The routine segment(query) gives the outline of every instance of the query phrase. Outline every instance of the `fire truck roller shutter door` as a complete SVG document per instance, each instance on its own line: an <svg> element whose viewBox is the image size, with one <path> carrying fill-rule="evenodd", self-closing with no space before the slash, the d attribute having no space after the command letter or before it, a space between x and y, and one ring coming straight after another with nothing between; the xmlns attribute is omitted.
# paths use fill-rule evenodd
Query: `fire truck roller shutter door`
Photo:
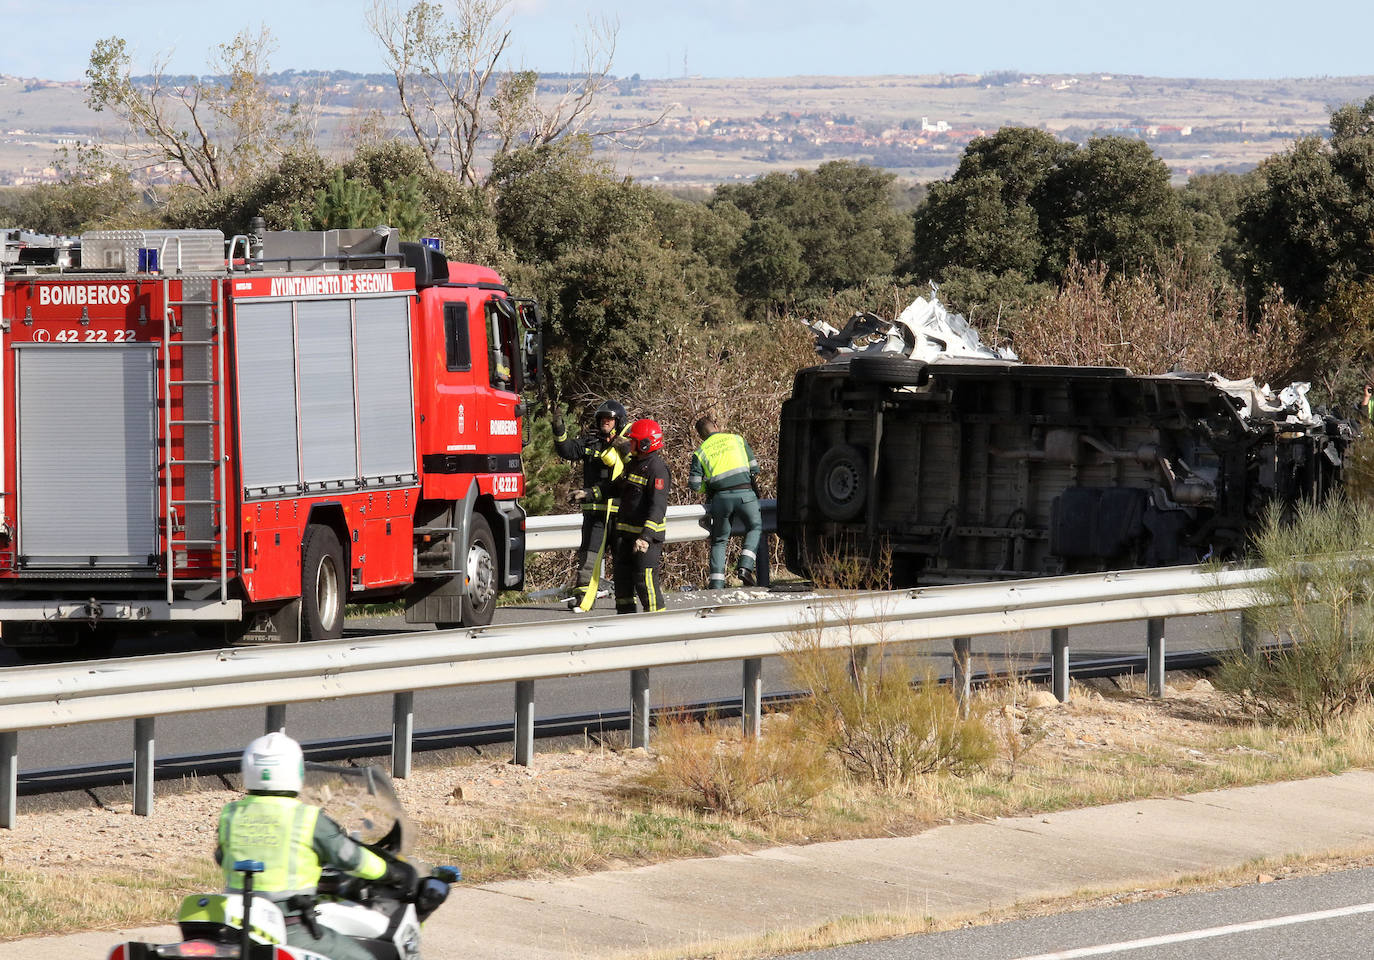
<svg viewBox="0 0 1374 960"><path fill-rule="evenodd" d="M411 480L416 474L415 440L408 297L358 299L355 308L355 316L360 458L362 476L370 481L392 482L397 476Z"/></svg>
<svg viewBox="0 0 1374 960"><path fill-rule="evenodd" d="M300 481L297 434L294 344L292 304L283 302L237 304L235 311L235 341L242 484L251 495L284 487L294 494Z"/></svg>
<svg viewBox="0 0 1374 960"><path fill-rule="evenodd" d="M357 439L350 303L342 300L329 301L302 301L296 304L300 406L302 476L307 485L344 481L351 483L358 479Z"/></svg>
<svg viewBox="0 0 1374 960"><path fill-rule="evenodd" d="M19 548L33 565L145 567L160 548L157 521L156 346L149 344L34 345L16 347L18 444Z"/></svg>

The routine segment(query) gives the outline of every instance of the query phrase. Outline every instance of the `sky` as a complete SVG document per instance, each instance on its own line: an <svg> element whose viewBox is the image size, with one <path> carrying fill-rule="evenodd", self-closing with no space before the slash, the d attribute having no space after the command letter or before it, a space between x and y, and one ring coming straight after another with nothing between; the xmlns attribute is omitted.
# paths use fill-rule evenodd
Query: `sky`
<svg viewBox="0 0 1374 960"><path fill-rule="evenodd" d="M574 71L589 21L616 24L617 40L612 72L618 76L679 77L687 74L717 77L963 73L1013 69L1028 73L1109 73L1220 79L1374 75L1374 4L1364 0L1247 0L937 0L509 0L511 44L507 66L550 72ZM210 49L243 29L267 26L278 42L270 67L384 72L385 63L363 17L372 0L248 0L180 7L162 0L68 0L43 7L28 0L0 0L0 27L6 35L0 54L0 74L56 80L81 80L94 41L116 34L128 41L136 72L143 72L158 55L169 55L171 72L202 73Z"/></svg>

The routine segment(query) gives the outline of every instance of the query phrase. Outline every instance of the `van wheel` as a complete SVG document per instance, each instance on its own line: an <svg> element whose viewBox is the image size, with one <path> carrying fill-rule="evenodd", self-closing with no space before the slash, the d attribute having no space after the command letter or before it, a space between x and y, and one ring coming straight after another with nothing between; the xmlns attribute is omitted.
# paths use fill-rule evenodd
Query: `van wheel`
<svg viewBox="0 0 1374 960"><path fill-rule="evenodd" d="M865 456L856 448L847 444L839 444L829 449L821 458L816 468L815 479L816 500L821 513L830 520L843 522L855 519L863 510L868 493L868 478Z"/></svg>
<svg viewBox="0 0 1374 960"><path fill-rule="evenodd" d="M332 528L322 524L311 524L307 529L302 545L301 628L301 639L305 641L329 639L337 639L342 636L346 601L346 583L343 550L337 535Z"/></svg>
<svg viewBox="0 0 1374 960"><path fill-rule="evenodd" d="M875 355L856 355L850 359L850 373L854 378L882 384L900 386L922 386L930 379L926 363L895 354L877 354Z"/></svg>

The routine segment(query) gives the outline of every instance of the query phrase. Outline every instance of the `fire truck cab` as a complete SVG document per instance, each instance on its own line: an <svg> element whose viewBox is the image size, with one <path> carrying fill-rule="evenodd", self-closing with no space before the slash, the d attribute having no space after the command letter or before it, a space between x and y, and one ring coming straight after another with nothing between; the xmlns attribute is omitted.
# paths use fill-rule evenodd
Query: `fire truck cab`
<svg viewBox="0 0 1374 960"><path fill-rule="evenodd" d="M211 230L93 232L74 247L55 244L77 266L14 255L0 261L5 274L0 313L0 421L5 441L0 479L0 642L21 648L69 647L91 656L125 633L189 626L232 643L340 637L347 602L404 600L407 620L449 626L490 623L499 590L520 588L524 575L523 387L540 362L538 310L532 301L514 299L494 270L448 260L430 245L400 242L394 229L269 233L258 226L253 235L231 239Z"/></svg>

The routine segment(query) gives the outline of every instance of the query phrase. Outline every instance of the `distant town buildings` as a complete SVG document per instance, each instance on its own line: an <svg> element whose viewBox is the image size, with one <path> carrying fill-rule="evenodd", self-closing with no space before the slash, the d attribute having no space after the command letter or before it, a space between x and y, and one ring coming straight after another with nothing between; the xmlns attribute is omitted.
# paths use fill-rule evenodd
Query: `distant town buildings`
<svg viewBox="0 0 1374 960"><path fill-rule="evenodd" d="M1065 139L1082 143L1095 136L1127 136L1165 145L1191 138L1186 146L1173 148L1178 158L1193 161L1204 144L1221 144L1250 138L1292 136L1306 131L1297 124L1240 120L1217 126L1151 122L1150 117L1108 111L1138 109L1098 97L1087 110L1079 106L1100 83L1133 81L1108 75L1026 75L1012 70L983 74L948 74L913 84L909 105L903 100L899 120L889 106L879 119L798 103L796 109L760 108L758 115L748 116L735 98L703 97L639 132L637 171L667 182L691 166L690 177L720 180L752 176L760 169L807 166L822 158L850 158L927 178L947 175L968 143L1016 117L1015 103L1030 100L1041 105L1061 99L1072 104L1039 114L1061 118L1042 127ZM0 186L25 186L58 181L61 171L53 164L60 150L99 144L103 137L116 138L115 125L106 116L83 114L81 84L0 75L0 99L17 107L0 114L8 129L0 129ZM320 95L327 109L319 146L326 151L351 149L346 134L335 134L366 113L386 116L395 104L395 89L388 76L342 72L287 72L270 76L269 88L276 97L292 98L306 86ZM674 97L673 81L648 81L635 76L618 81L603 106L640 115L658 110L654 96ZM950 106L950 100L922 89L961 87L992 91L990 103L1010 97L1007 107ZM185 173L162 164L140 169L139 176L152 183L177 182ZM720 164L721 158L746 161L747 174L739 174L740 162ZM49 109L53 102L70 105L58 114ZM645 164L646 156L666 162ZM42 102L42 112L27 105Z"/></svg>

